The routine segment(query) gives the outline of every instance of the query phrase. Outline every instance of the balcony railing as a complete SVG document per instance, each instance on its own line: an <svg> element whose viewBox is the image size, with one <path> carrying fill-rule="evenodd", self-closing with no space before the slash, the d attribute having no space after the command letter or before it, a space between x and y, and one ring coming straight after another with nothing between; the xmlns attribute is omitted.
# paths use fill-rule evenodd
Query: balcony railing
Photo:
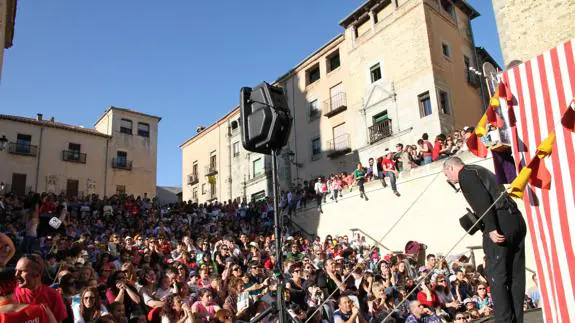
<svg viewBox="0 0 575 323"><path fill-rule="evenodd" d="M214 175L218 173L217 166L216 164L211 164L213 165L209 165L205 166L205 176L210 176Z"/></svg>
<svg viewBox="0 0 575 323"><path fill-rule="evenodd" d="M198 183L199 182L199 178L198 178L197 174L190 174L192 175L188 175L188 179L187 184L189 185L193 185Z"/></svg>
<svg viewBox="0 0 575 323"><path fill-rule="evenodd" d="M464 70L466 81L467 79L468 84L476 88L478 88L482 85L480 83L481 81L481 80L479 76L473 72L469 70Z"/></svg>
<svg viewBox="0 0 575 323"><path fill-rule="evenodd" d="M217 199L217 191L214 186L213 190L208 191L208 198L207 196L208 201L210 201L216 199Z"/></svg>
<svg viewBox="0 0 575 323"><path fill-rule="evenodd" d="M350 135L346 133L339 136L331 140L327 141L327 149L326 153L329 158L335 158L346 154L351 152L351 144Z"/></svg>
<svg viewBox="0 0 575 323"><path fill-rule="evenodd" d="M63 150L63 160L66 161L72 162L85 164L87 155L78 151L72 150Z"/></svg>
<svg viewBox="0 0 575 323"><path fill-rule="evenodd" d="M127 170L132 170L132 161L127 160L122 158L113 158L112 161L112 167L116 169Z"/></svg>
<svg viewBox="0 0 575 323"><path fill-rule="evenodd" d="M37 154L38 147L34 145L22 143L10 142L8 146L8 152L12 154L27 156L36 156Z"/></svg>
<svg viewBox="0 0 575 323"><path fill-rule="evenodd" d="M272 176L272 171L270 170L266 170L252 176L251 177L247 182L250 183L257 181L264 178L271 178Z"/></svg>
<svg viewBox="0 0 575 323"><path fill-rule="evenodd" d="M346 96L345 92L339 92L328 99L324 101L323 108L323 114L329 118L337 114L346 110L347 108Z"/></svg>
<svg viewBox="0 0 575 323"><path fill-rule="evenodd" d="M369 132L370 144L372 144L385 138L390 137L393 135L392 126L392 119L388 119L381 122L370 127L369 128Z"/></svg>

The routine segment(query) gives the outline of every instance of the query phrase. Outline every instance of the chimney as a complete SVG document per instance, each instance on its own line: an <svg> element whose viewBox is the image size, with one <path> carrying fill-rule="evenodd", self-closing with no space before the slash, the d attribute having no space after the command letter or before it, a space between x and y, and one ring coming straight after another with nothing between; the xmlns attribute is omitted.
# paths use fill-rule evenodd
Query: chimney
<svg viewBox="0 0 575 323"><path fill-rule="evenodd" d="M55 122L55 118L53 117L51 117L50 120L50 122L54 123Z"/></svg>
<svg viewBox="0 0 575 323"><path fill-rule="evenodd" d="M43 119L43 114L39 113L37 113L37 119L38 121L42 121Z"/></svg>

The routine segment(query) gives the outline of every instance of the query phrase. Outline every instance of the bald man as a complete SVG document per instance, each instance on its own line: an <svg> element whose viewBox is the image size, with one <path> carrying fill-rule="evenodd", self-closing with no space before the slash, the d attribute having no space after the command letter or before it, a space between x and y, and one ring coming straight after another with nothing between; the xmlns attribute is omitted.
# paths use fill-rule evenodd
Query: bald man
<svg viewBox="0 0 575 323"><path fill-rule="evenodd" d="M494 304L496 322L523 322L523 305L525 294L525 249L524 240L526 233L526 224L515 202L509 197L503 185L499 183L495 175L486 168L476 165L466 165L459 157L450 157L444 162L443 171L448 180L454 184L458 183L464 196L478 218L484 215L482 220L477 225L483 233L483 249L487 259L486 273Z"/></svg>

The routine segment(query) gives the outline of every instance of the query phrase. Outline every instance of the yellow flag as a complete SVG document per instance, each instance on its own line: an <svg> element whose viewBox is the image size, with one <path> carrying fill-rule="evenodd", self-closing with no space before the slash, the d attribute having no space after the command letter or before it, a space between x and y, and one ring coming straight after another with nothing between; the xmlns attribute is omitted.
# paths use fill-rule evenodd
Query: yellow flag
<svg viewBox="0 0 575 323"><path fill-rule="evenodd" d="M487 118L487 114L484 114L478 123L475 129L475 132L477 136L482 137L486 135L486 128Z"/></svg>
<svg viewBox="0 0 575 323"><path fill-rule="evenodd" d="M208 178L208 182L211 184L215 184L216 183L216 179L215 176L211 175L213 176L209 176Z"/></svg>
<svg viewBox="0 0 575 323"><path fill-rule="evenodd" d="M490 103L489 101L490 108L495 108L500 106L499 100L498 96L494 96L490 98Z"/></svg>
<svg viewBox="0 0 575 323"><path fill-rule="evenodd" d="M531 175L532 170L528 167L524 167L514 181L512 182L508 192L511 197L519 199L523 197L525 188L528 182Z"/></svg>
<svg viewBox="0 0 575 323"><path fill-rule="evenodd" d="M542 141L538 147L537 154L537 156L541 159L542 159L548 156L552 153L553 146L555 139L555 131L552 131L545 140Z"/></svg>

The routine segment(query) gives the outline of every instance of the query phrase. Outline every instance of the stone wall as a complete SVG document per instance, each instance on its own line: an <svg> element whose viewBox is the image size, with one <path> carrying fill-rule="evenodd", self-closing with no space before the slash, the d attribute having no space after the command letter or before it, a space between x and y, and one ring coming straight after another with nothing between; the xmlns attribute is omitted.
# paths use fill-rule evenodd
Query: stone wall
<svg viewBox="0 0 575 323"><path fill-rule="evenodd" d="M575 0L547 0L543 1L509 0L492 0L504 62L506 66L513 60L525 61L575 36Z"/></svg>

